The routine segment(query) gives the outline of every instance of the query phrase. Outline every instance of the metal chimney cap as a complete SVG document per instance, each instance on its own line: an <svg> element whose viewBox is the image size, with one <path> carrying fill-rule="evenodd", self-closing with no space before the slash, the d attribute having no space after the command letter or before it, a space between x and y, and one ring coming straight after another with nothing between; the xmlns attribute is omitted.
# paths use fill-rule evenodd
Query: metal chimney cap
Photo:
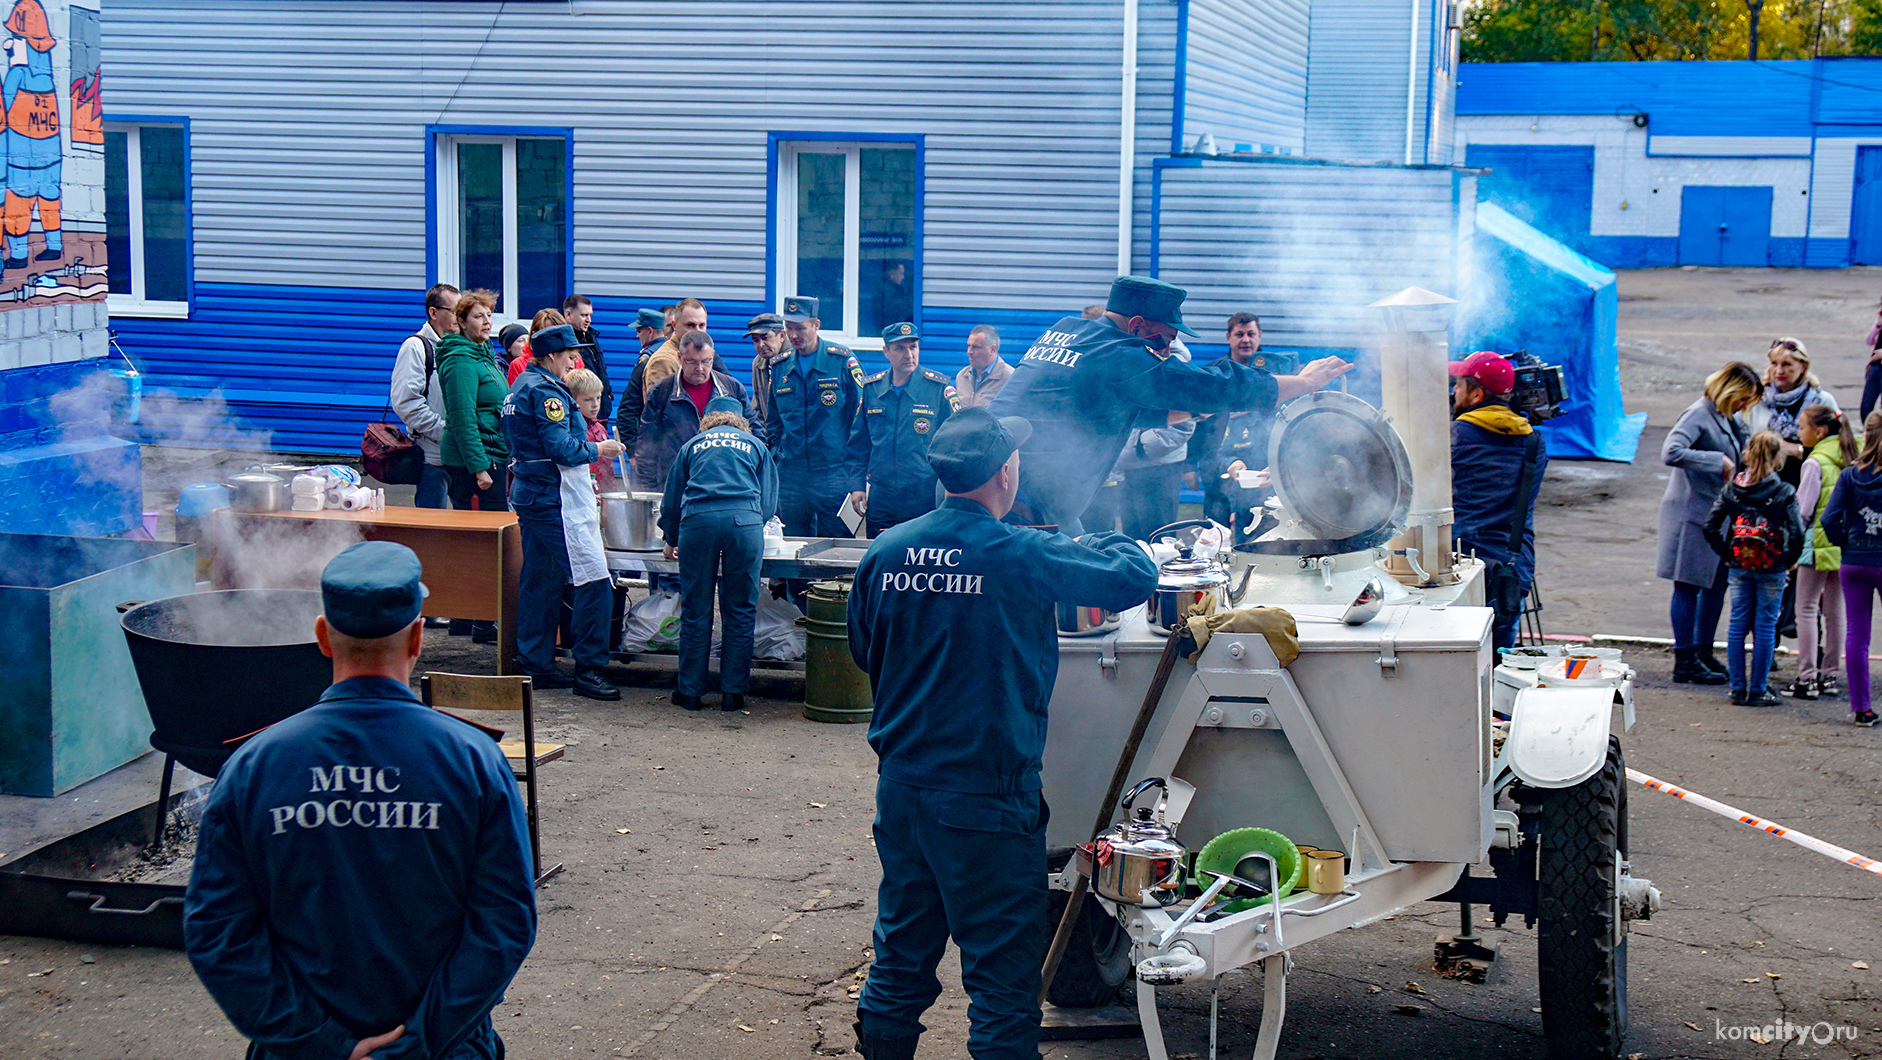
<svg viewBox="0 0 1882 1060"><path fill-rule="evenodd" d="M1367 306L1369 308L1405 308L1449 305L1458 304L1456 300L1417 286L1411 286Z"/></svg>

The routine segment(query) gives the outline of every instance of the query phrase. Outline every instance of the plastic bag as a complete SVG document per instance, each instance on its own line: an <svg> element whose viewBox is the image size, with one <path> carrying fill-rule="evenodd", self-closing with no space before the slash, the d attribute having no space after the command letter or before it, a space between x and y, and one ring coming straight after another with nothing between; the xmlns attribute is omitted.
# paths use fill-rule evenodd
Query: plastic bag
<svg viewBox="0 0 1882 1060"><path fill-rule="evenodd" d="M801 613L789 601L761 591L758 597L754 630L754 657L790 661L802 659L806 653L806 631L796 623Z"/></svg>
<svg viewBox="0 0 1882 1060"><path fill-rule="evenodd" d="M681 627L681 596L677 590L657 590L631 607L624 619L620 649L625 652L676 651Z"/></svg>

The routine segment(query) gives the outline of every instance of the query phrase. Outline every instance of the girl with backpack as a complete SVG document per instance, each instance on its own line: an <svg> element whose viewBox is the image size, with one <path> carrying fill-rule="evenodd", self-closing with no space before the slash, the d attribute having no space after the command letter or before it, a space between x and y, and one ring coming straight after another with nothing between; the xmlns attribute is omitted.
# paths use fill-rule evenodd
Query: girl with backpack
<svg viewBox="0 0 1882 1060"><path fill-rule="evenodd" d="M1838 479L1820 519L1827 539L1842 549L1839 572L1847 620L1845 651L1851 710L1855 724L1869 728L1878 718L1871 705L1871 685L1868 662L1873 593L1882 590L1882 412L1873 412L1865 419L1862 445L1856 461Z"/></svg>
<svg viewBox="0 0 1882 1060"><path fill-rule="evenodd" d="M1724 487L1703 528L1706 540L1725 561L1732 594L1727 643L1727 662L1733 704L1774 707L1782 701L1766 687L1775 647L1777 622L1789 570L1797 561L1804 544L1804 529L1794 489L1776 476L1783 457L1780 436L1763 430L1752 436L1743 453L1743 469ZM1745 667L1744 638L1750 631L1754 645L1749 675Z"/></svg>
<svg viewBox="0 0 1882 1060"><path fill-rule="evenodd" d="M1806 543L1796 571L1796 608L1800 659L1798 679L1785 691L1794 698L1806 700L1838 695L1838 677L1845 631L1842 593L1838 573L1842 551L1828 540L1820 519L1843 469L1858 457L1857 441L1843 413L1827 405L1809 405L1799 415L1800 440L1806 452L1797 489L1798 510L1807 530ZM1822 638L1818 637L1818 617L1822 620Z"/></svg>

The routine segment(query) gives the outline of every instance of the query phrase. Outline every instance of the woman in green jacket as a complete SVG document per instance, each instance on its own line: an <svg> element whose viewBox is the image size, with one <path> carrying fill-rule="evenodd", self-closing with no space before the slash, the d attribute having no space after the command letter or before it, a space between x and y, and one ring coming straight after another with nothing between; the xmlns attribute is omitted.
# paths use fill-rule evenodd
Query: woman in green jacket
<svg viewBox="0 0 1882 1060"><path fill-rule="evenodd" d="M1821 404L1806 406L1799 415L1799 438L1805 454L1796 495L1801 515L1808 530L1806 547L1797 565L1796 611L1800 659L1798 679L1785 691L1794 698L1809 700L1840 694L1836 675L1840 673L1845 635L1845 607L1838 576L1842 552L1826 537L1821 518L1843 469L1857 458L1858 449L1855 436L1840 410ZM1818 615L1822 619L1821 662L1819 666Z"/></svg>
<svg viewBox="0 0 1882 1060"><path fill-rule="evenodd" d="M436 347L437 369L445 404L445 430L439 457L449 477L449 493L454 509L465 510L475 507L487 511L508 511L507 486L508 449L498 414L509 388L489 343L496 301L489 291L469 291L461 295L455 310L461 332L441 338Z"/></svg>

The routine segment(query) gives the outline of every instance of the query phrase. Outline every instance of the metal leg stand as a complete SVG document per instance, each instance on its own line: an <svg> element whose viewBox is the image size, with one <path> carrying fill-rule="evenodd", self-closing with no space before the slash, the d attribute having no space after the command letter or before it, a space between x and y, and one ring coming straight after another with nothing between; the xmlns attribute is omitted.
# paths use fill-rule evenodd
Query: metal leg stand
<svg viewBox="0 0 1882 1060"><path fill-rule="evenodd" d="M1264 1000L1253 1060L1275 1060L1286 1009L1286 975L1292 960L1291 955L1284 952L1261 960L1264 979Z"/></svg>
<svg viewBox="0 0 1882 1060"><path fill-rule="evenodd" d="M1471 903L1460 903L1460 930L1454 937L1441 937L1434 946L1434 970L1446 978L1477 984L1485 983L1498 954L1496 943L1483 939L1473 924L1474 910ZM1470 873L1466 866L1465 875Z"/></svg>
<svg viewBox="0 0 1882 1060"><path fill-rule="evenodd" d="M1169 1060L1157 1009L1156 988L1138 979L1136 986L1138 1012L1147 1053L1148 1060Z"/></svg>
<svg viewBox="0 0 1882 1060"><path fill-rule="evenodd" d="M166 753L160 786L160 796L156 805L155 824L151 844L153 848L161 843L167 822L170 798L173 780L174 757Z"/></svg>
<svg viewBox="0 0 1882 1060"><path fill-rule="evenodd" d="M1209 1060L1217 1060L1218 1049L1219 998L1221 975L1211 978L1211 996L1209 1034Z"/></svg>

